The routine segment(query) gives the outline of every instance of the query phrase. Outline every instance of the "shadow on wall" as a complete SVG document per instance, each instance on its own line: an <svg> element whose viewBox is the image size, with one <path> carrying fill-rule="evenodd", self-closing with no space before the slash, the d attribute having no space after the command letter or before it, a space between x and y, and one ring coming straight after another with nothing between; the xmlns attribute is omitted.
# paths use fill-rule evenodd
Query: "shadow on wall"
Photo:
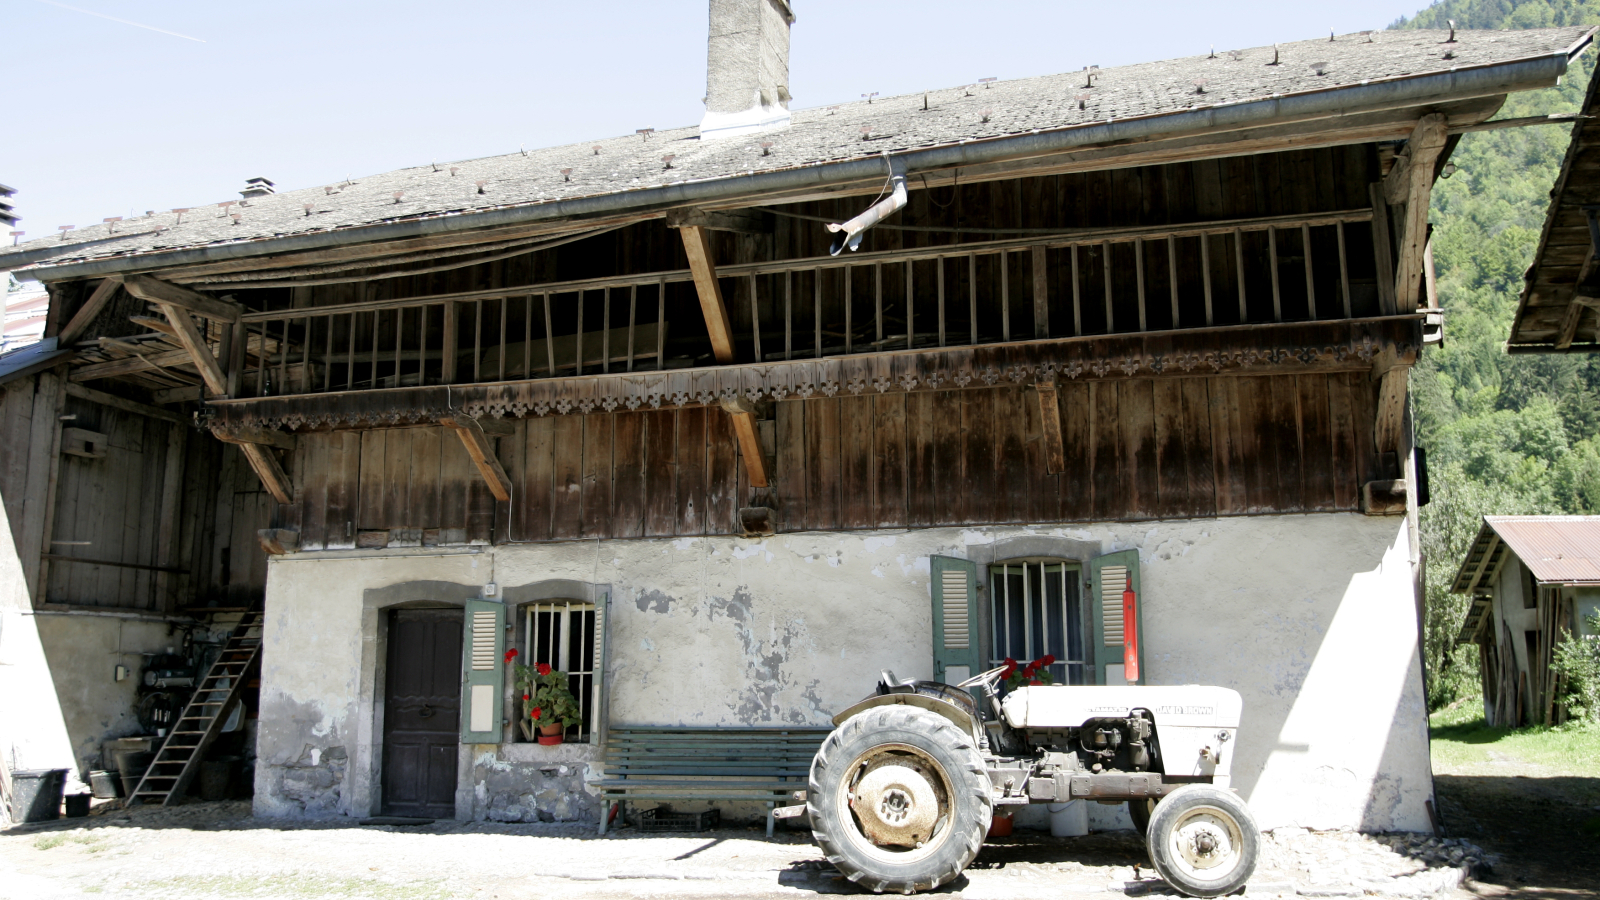
<svg viewBox="0 0 1600 900"><path fill-rule="evenodd" d="M1245 697L1240 743L1234 765L1234 786L1249 802L1264 826L1349 827L1367 831L1426 831L1432 829L1425 804L1433 795L1412 583L1404 525L1375 568L1353 574L1336 602L1311 594L1295 597L1292 588L1279 592L1270 608L1254 610L1230 626L1255 638L1240 649L1247 661L1235 671L1245 679L1234 685Z"/></svg>

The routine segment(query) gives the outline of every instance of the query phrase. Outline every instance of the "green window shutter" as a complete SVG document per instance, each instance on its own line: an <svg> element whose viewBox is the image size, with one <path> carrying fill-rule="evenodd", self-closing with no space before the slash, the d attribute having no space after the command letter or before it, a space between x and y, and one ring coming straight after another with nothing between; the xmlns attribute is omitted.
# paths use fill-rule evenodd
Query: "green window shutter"
<svg viewBox="0 0 1600 900"><path fill-rule="evenodd" d="M934 633L934 679L952 684L960 683L983 669L979 638L977 598L977 565L971 561L943 556L931 556L930 561Z"/></svg>
<svg viewBox="0 0 1600 900"><path fill-rule="evenodd" d="M1094 684L1107 685L1107 668L1111 667L1113 675L1112 683L1121 684L1124 655L1123 593L1130 580L1137 597L1136 628L1139 650L1140 684L1148 684L1144 650L1147 638L1143 625L1143 612L1146 599L1141 589L1138 550L1124 550L1094 558L1088 563L1091 579L1089 600L1093 619L1092 639Z"/></svg>
<svg viewBox="0 0 1600 900"><path fill-rule="evenodd" d="M465 616L463 650L463 696L460 719L462 743L501 743L502 733L506 609L502 603L483 600L468 600L465 605Z"/></svg>

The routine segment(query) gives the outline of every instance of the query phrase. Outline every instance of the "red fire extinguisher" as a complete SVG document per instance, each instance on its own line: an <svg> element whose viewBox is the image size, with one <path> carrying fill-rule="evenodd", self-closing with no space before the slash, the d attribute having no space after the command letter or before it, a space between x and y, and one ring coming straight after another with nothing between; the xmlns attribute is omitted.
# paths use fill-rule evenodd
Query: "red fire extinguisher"
<svg viewBox="0 0 1600 900"><path fill-rule="evenodd" d="M1123 593L1124 657L1124 679L1129 683L1136 683L1140 680L1137 622L1137 598L1132 586L1131 572L1127 578L1125 589Z"/></svg>

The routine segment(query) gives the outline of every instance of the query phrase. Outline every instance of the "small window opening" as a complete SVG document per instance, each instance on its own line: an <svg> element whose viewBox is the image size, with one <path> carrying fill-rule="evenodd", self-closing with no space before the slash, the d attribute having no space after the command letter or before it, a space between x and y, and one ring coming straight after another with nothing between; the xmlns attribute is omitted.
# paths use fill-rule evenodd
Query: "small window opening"
<svg viewBox="0 0 1600 900"><path fill-rule="evenodd" d="M1079 685L1087 683L1084 647L1084 628L1079 565L1060 560L1026 559L1005 561L990 567L991 586L990 597L993 637L991 666L1002 665L1008 657L1023 664L1047 655L1056 657L1049 672L1056 683Z"/></svg>
<svg viewBox="0 0 1600 900"><path fill-rule="evenodd" d="M530 665L545 664L568 675L568 687L578 701L583 722L565 731L564 739L569 742L588 743L595 730L595 710L599 707L595 673L599 657L596 635L596 609L594 604L575 600L553 600L527 606L527 645L525 653Z"/></svg>

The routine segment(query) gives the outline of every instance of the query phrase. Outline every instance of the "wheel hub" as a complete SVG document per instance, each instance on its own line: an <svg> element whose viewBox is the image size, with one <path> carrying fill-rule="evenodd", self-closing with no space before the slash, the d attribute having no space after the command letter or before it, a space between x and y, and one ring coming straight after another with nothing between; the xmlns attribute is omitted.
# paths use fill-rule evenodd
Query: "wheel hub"
<svg viewBox="0 0 1600 900"><path fill-rule="evenodd" d="M1193 818L1181 825L1174 836L1174 843L1183 861L1195 870L1204 870L1227 864L1236 853L1227 829L1207 816Z"/></svg>
<svg viewBox="0 0 1600 900"><path fill-rule="evenodd" d="M897 762L877 766L864 774L856 786L851 804L865 836L875 844L915 847L928 839L938 818L938 802L934 787L927 775L914 766Z"/></svg>

